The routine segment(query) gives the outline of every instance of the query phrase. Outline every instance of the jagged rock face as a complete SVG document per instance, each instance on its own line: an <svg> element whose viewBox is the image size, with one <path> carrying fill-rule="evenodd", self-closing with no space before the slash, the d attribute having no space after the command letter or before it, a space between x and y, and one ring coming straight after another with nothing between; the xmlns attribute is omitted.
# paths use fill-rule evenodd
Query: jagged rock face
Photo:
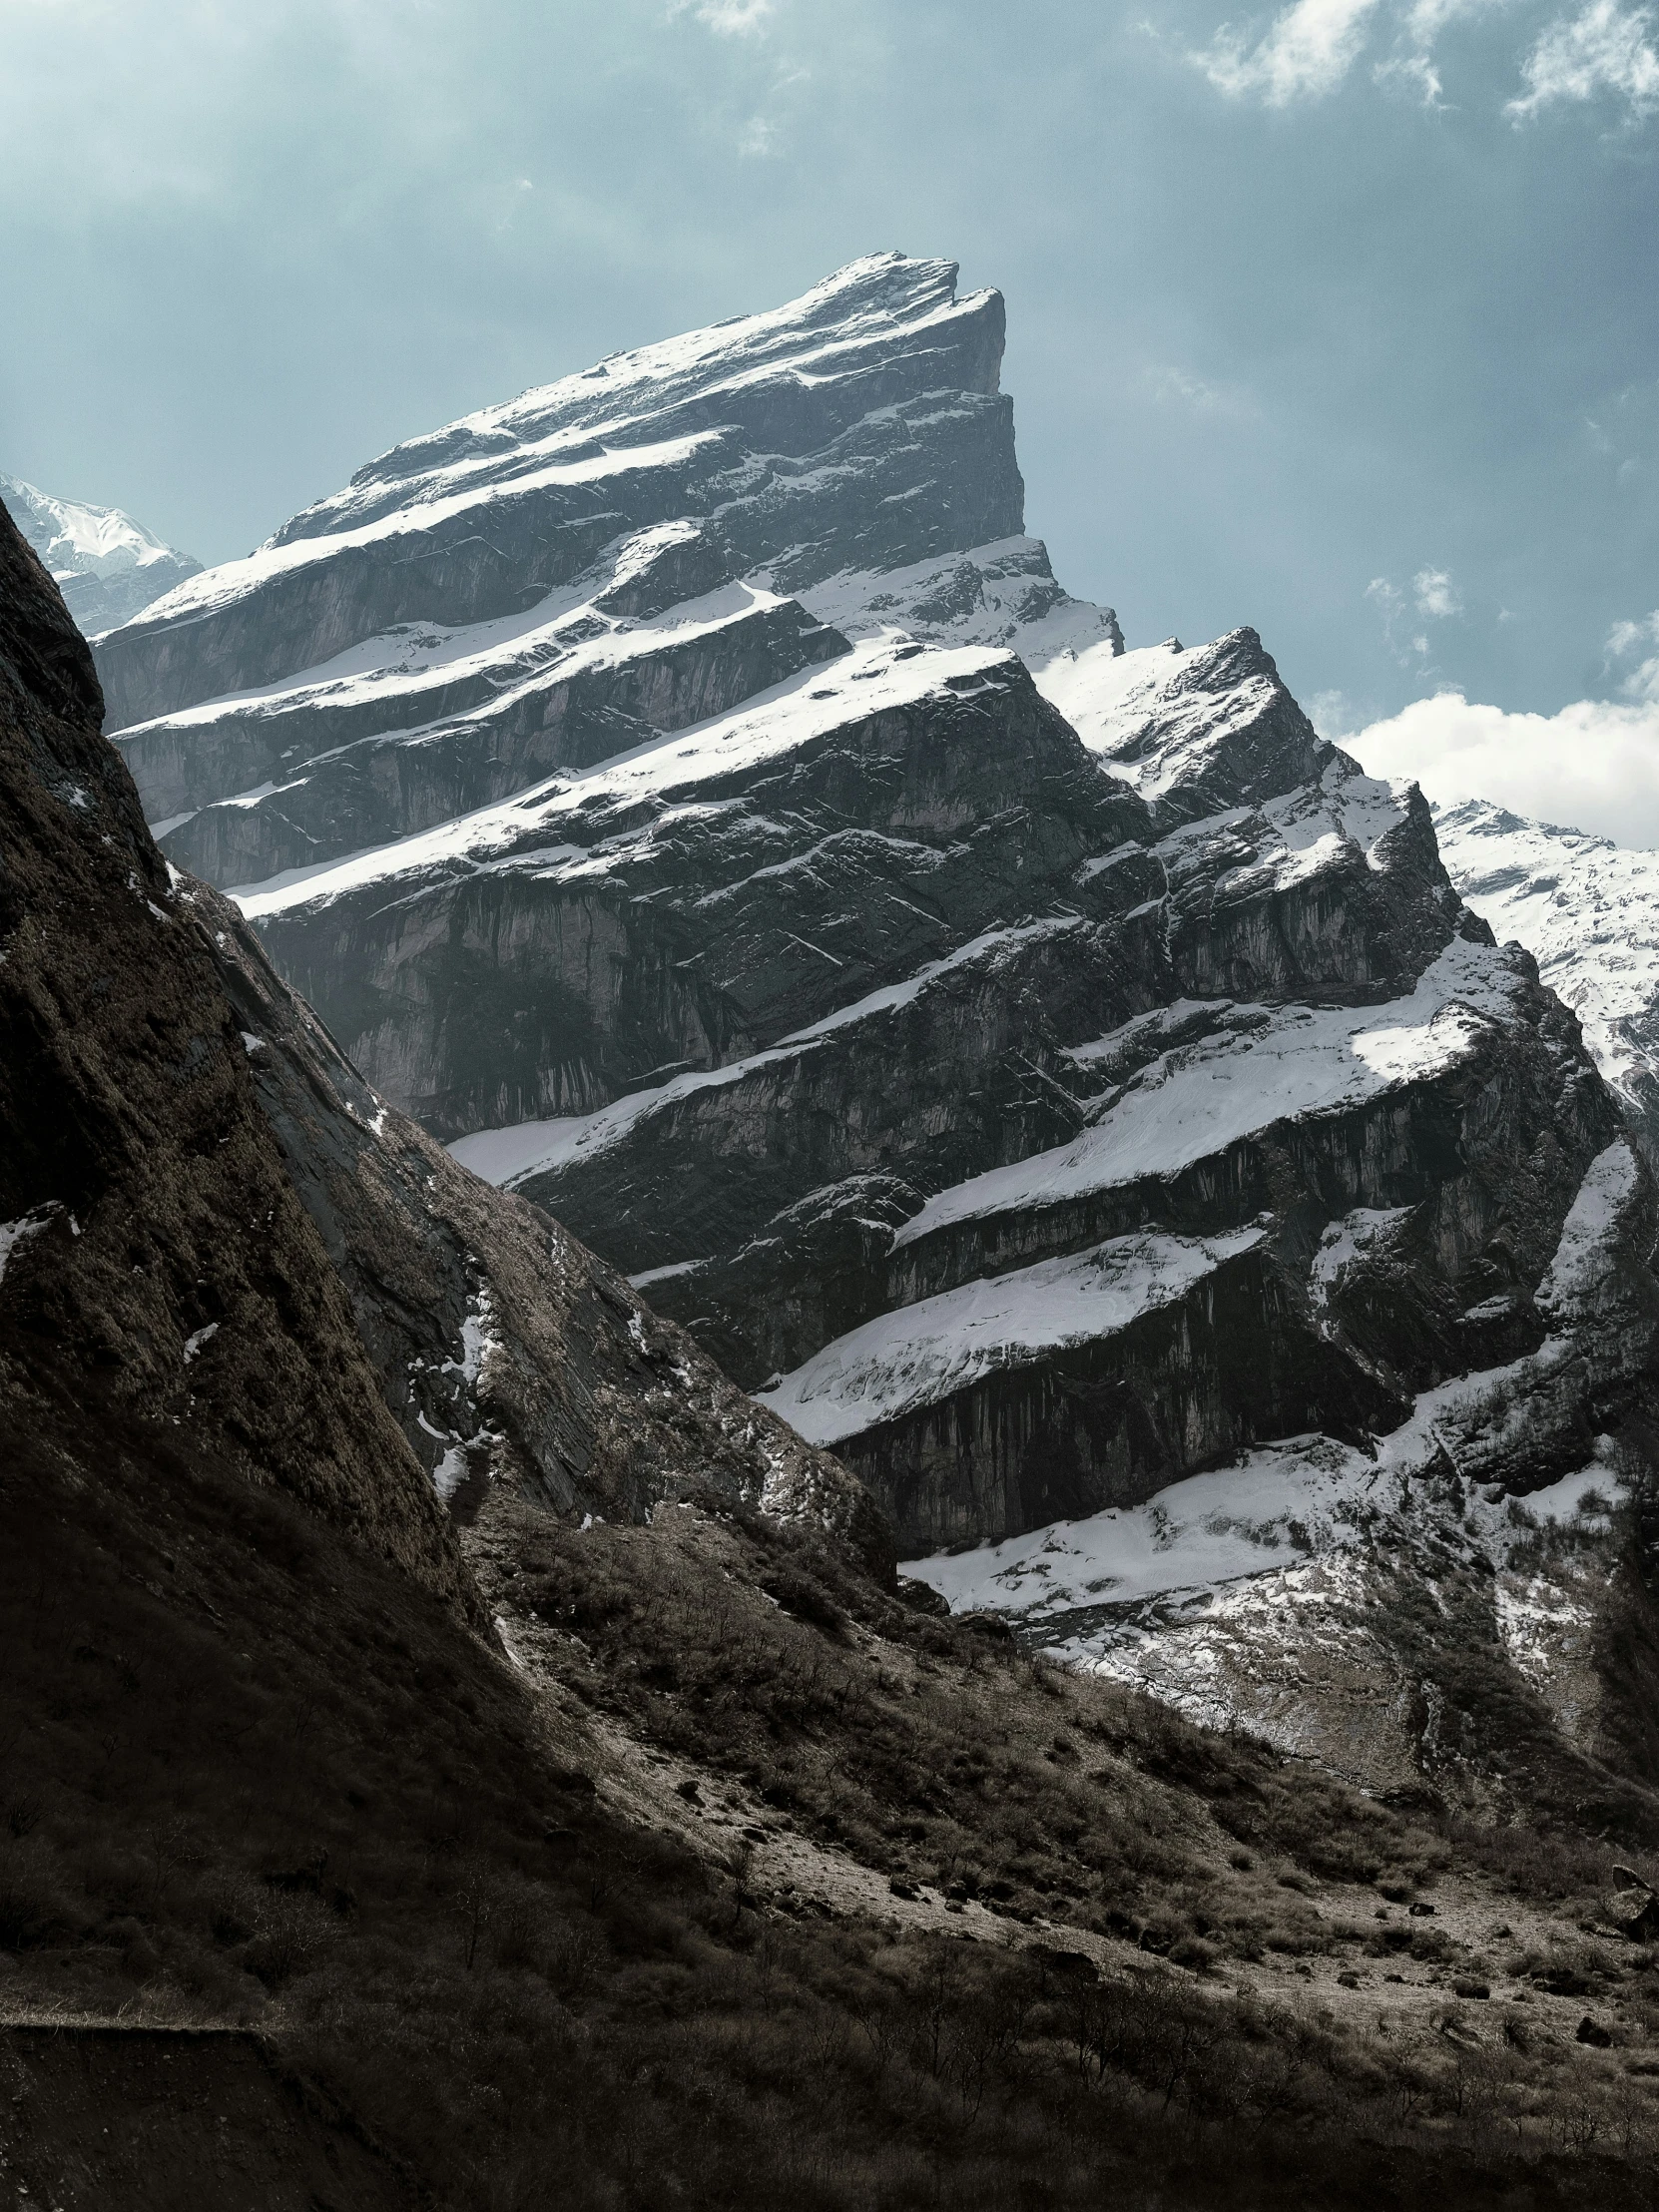
<svg viewBox="0 0 1659 2212"><path fill-rule="evenodd" d="M201 572L202 563L168 546L121 511L60 500L19 479L0 475L0 499L58 586L68 610L80 630L89 637L124 624L185 580Z"/></svg>
<svg viewBox="0 0 1659 2212"><path fill-rule="evenodd" d="M1066 599L1039 544L1018 537L1022 501L1009 402L996 391L1004 324L996 293L954 298L954 266L888 256L855 265L789 307L622 357L396 449L280 532L263 552L197 580L99 647L111 718L168 856L221 885L246 885L403 836L725 712L846 650L835 620L885 621L901 603L915 634L996 642L1037 621L1087 644L1117 638L1112 617ZM791 595L810 590L825 602L812 614Z"/></svg>
<svg viewBox="0 0 1659 2212"><path fill-rule="evenodd" d="M1482 1820L1528 1820L1533 1779L1566 1752L1626 1768L1629 1734L1621 1715L1633 1626L1631 1524L1652 1513L1642 1442L1632 1453L1615 1434L1631 1411L1650 1422L1659 1298L1650 1263L1655 1226L1652 1183L1622 1134L1592 1161L1533 1295L1492 1302L1508 1315L1474 1313L1468 1371L1422 1392L1401 1425L1363 1448L1309 1435L1245 1452L1219 1471L1178 1481L1146 1502L913 1566L958 1608L1003 1611L1019 1636L1084 1668L1132 1682L1213 1725L1241 1725L1382 1795L1432 1796ZM1330 1305L1368 1299L1391 1276L1406 1290L1397 1241L1411 1217L1369 1214L1327 1235L1313 1270ZM1489 1332L1502 1321L1509 1352Z"/></svg>
<svg viewBox="0 0 1659 2212"><path fill-rule="evenodd" d="M956 301L947 264L859 263L784 310L638 353L397 450L237 567L204 578L103 648L128 756L168 847L237 889L268 950L382 1096L587 1239L771 1408L867 1477L916 1551L1124 1506L1264 1438L1322 1429L1362 1450L1450 1375L1542 1354L1540 1288L1580 1185L1619 1127L1570 1015L1456 897L1420 794L1377 783L1314 733L1254 632L1127 653L1112 615L1067 599L1023 525L994 294Z"/></svg>
<svg viewBox="0 0 1659 2212"><path fill-rule="evenodd" d="M1542 979L1579 1015L1589 1049L1652 1160L1659 1145L1659 856L1575 830L1532 822L1485 802L1436 810L1436 830L1448 870L1467 903L1499 933L1522 941L1537 959Z"/></svg>
<svg viewBox="0 0 1659 2212"><path fill-rule="evenodd" d="M548 595L588 581L579 597L626 622L648 614L594 564L607 548L649 545L664 524L676 524L676 577L645 595L661 606L698 597L730 576L764 570L788 593L846 569L895 568L1017 532L1023 492L1014 457L1009 403L997 393L1004 316L996 293L954 299L954 266L886 257L855 265L789 308L614 359L396 449L364 468L346 490L297 516L261 552L190 587L105 646L101 664L116 728L253 686L282 683L404 623L463 627L537 613L536 632L546 628Z"/></svg>
<svg viewBox="0 0 1659 2212"><path fill-rule="evenodd" d="M729 1499L831 1529L884 1574L894 1556L890 1527L857 1480L731 1384L699 1349L531 1202L483 1183L369 1089L309 1009L279 980L237 907L206 885L181 882L178 899L211 948L240 1023L256 1088L295 1187L344 1286L387 1404L440 1496L466 1521L502 1481L545 1508L638 1522L665 1500L690 1495Z"/></svg>
<svg viewBox="0 0 1659 2212"><path fill-rule="evenodd" d="M382 1401L345 1298L286 1175L256 1095L246 1047L206 949L187 919L143 822L129 774L100 736L101 702L90 658L51 581L8 520L0 515L0 1016L8 1044L0 1077L0 1379L9 1430L52 1437L61 1407L97 1408L283 1488L447 1597L463 1602L466 1576L429 1486Z"/></svg>

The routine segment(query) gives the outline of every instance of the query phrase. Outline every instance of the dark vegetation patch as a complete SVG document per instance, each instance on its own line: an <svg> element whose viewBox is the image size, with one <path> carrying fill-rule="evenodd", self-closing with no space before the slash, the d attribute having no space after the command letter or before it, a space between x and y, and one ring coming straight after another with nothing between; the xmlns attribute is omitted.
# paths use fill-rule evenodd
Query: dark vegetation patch
<svg viewBox="0 0 1659 2212"><path fill-rule="evenodd" d="M511 1601L561 1634L563 1682L572 1695L668 1752L738 1781L815 1839L886 1874L1024 1921L1053 1916L1163 1952L1186 1939L1206 1941L1218 1958L1329 1948L1331 1930L1304 1899L1327 1882L1427 1881L1447 1856L1440 1837L1242 1736L1203 1732L1152 1700L1022 1655L1014 1645L893 1601L828 1543L721 1503L659 1510L654 1528L572 1526L521 1510L503 1540Z"/></svg>
<svg viewBox="0 0 1659 2212"><path fill-rule="evenodd" d="M1207 1736L1139 1699L1053 1671L888 1599L828 1548L755 1519L666 1510L654 1530L589 1530L515 1517L515 1600L558 1629L581 1706L754 1791L769 1812L912 1885L957 1884L1011 1916L1043 1915L1046 1950L1063 1953L1065 1922L1119 1936L1121 1966L759 1909L736 1853L724 1865L606 1811L579 1729L557 1739L509 1668L399 1574L167 1434L101 1421L97 1452L23 1440L0 1471L0 1662L8 1688L0 1783L1 2008L256 2022L284 2078L356 2129L383 2171L418 2176L418 2202L467 2208L852 2207L1511 2203L1645 2203L1653 2083L1621 2072L1623 2049L1380 2036L1361 2022L1239 1994L1228 1961L1347 1941L1339 1906L1358 1880L1421 1890L1447 1866L1446 1838L1281 1762L1249 1740ZM64 2147L27 2102L0 2111L10 2170L48 2192Z"/></svg>

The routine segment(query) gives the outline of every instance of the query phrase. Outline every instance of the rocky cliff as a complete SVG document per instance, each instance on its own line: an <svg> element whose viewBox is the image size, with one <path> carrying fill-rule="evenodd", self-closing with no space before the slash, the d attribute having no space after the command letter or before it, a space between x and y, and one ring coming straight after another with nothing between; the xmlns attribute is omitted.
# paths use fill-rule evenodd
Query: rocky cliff
<svg viewBox="0 0 1659 2212"><path fill-rule="evenodd" d="M248 1052L207 947L191 926L145 828L130 777L98 733L102 706L90 657L53 586L9 522L0 516L0 1000L8 1046L0 1073L0 1378L13 1430L48 1435L70 1409L180 1433L180 1443L279 1486L459 1603L465 1576L430 1487L390 1415L316 1232L287 1179L255 1091Z"/></svg>
<svg viewBox="0 0 1659 2212"><path fill-rule="evenodd" d="M951 266L885 257L854 265L788 307L618 358L387 454L245 562L195 580L101 648L124 750L169 852L234 888L268 950L375 1088L484 1174L545 1204L772 1408L865 1476L918 1553L1123 1507L1270 1439L1319 1430L1365 1456L1449 1378L1540 1356L1562 1228L1621 1125L1570 1013L1456 894L1419 794L1377 782L1314 733L1254 632L1127 652L1113 615L1067 598L1024 524L995 294L957 298ZM1610 1332L1594 1386L1605 1409L1637 1393L1646 1338ZM1561 1472L1562 1442L1505 1475L1521 1488ZM1583 1441L1587 1368L1562 1432Z"/></svg>
<svg viewBox="0 0 1659 2212"><path fill-rule="evenodd" d="M20 2202L396 2206L722 2204L924 2202L1437 2204L1485 2195L1624 2210L1652 2191L1654 1711L1651 1191L1566 1012L1449 892L1420 801L1370 782L1313 737L1253 636L1124 655L1105 617L1061 607L1073 647L1010 656L1029 547L837 582L815 618L848 644L751 703L589 771L591 819L563 779L453 830L441 866L350 862L315 910L356 924L516 880L628 964L681 942L623 1028L593 975L588 1073L551 1028L520 1079L590 1083L587 1113L488 1133L536 1188L615 1197L618 1239L696 1234L705 1261L660 1264L736 1360L800 1354L760 1406L527 1196L481 1184L356 1070L231 901L156 853L62 599L0 521L0 1675L8 1685L0 1832L0 2158ZM846 1470L776 1414L842 1433L915 1518L1048 1512L1055 1478L1126 1502L920 1563L965 1622L890 1581L884 1522ZM1369 1784L1364 1799L1243 1732L1207 1736L1113 1676L1267 1735ZM975 1491L970 1439L982 1431L1025 1453ZM678 1024L691 1066L643 1061ZM1331 1433L1274 1433L1306 1405Z"/></svg>

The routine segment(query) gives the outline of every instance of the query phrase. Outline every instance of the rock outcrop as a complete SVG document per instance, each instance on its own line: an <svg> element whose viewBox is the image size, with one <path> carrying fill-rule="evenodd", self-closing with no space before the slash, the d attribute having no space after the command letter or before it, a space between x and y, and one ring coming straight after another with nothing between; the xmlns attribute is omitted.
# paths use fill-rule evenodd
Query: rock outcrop
<svg viewBox="0 0 1659 2212"><path fill-rule="evenodd" d="M179 879L177 899L212 949L248 1055L252 1078L293 1184L341 1281L386 1402L438 1494L466 1524L498 1483L564 1515L640 1522L663 1500L691 1494L736 1502L833 1531L883 1576L891 1571L891 1531L864 1489L835 1461L736 1388L691 1341L529 1201L485 1184L368 1088L309 1009L279 980L238 908L207 886Z"/></svg>
<svg viewBox="0 0 1659 2212"><path fill-rule="evenodd" d="M891 1560L886 1526L845 1471L737 1391L682 1335L525 1201L483 1185L368 1091L316 1022L276 977L235 907L168 868L146 830L130 776L98 731L102 703L89 655L50 580L0 517L0 995L9 1047L0 1076L0 1386L14 1427L50 1435L57 1404L177 1435L176 1446L281 1488L463 1609L478 1609L444 1504L465 1486L472 1509L502 1479L552 1507L639 1519L660 1499L696 1489L835 1527L880 1564Z"/></svg>

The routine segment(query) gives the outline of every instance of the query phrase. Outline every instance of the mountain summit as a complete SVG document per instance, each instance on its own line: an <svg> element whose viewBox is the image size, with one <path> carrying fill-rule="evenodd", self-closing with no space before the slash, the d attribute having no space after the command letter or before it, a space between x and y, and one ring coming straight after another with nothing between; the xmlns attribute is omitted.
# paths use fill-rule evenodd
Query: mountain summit
<svg viewBox="0 0 1659 2212"><path fill-rule="evenodd" d="M80 630L90 636L124 624L183 581L201 572L202 563L172 548L120 510L59 499L22 480L0 474L0 494L23 535L51 574Z"/></svg>
<svg viewBox="0 0 1659 2212"><path fill-rule="evenodd" d="M865 1478L927 1575L958 1602L1006 1608L1085 1664L1118 1667L1310 1743L1362 1780L1393 1786L1420 1755L1407 1714L1356 1731L1354 1686L1418 1665L1377 1629L1374 1522L1420 1527L1423 1495L1602 1495L1610 1435L1643 1396L1653 1341L1648 1179L1570 1013L1456 893L1419 792L1373 779L1313 731L1255 631L1127 651L1113 613L1071 599L1026 528L995 292L957 296L954 265L886 254L853 264L787 306L623 355L392 450L243 561L190 580L99 648L112 719L165 852L235 894L276 962L375 1088L486 1177L532 1196L622 1271L766 1405ZM1297 1606L1228 1631L1228 1687L1201 1623L1144 1620L1178 1590L1254 1587L1309 1551L1344 1556L1367 1628L1302 1630ZM1348 1632L1364 1658L1293 1716L1276 1705L1285 1641L1330 1652ZM1149 1512L1200 1534L1141 1557Z"/></svg>

